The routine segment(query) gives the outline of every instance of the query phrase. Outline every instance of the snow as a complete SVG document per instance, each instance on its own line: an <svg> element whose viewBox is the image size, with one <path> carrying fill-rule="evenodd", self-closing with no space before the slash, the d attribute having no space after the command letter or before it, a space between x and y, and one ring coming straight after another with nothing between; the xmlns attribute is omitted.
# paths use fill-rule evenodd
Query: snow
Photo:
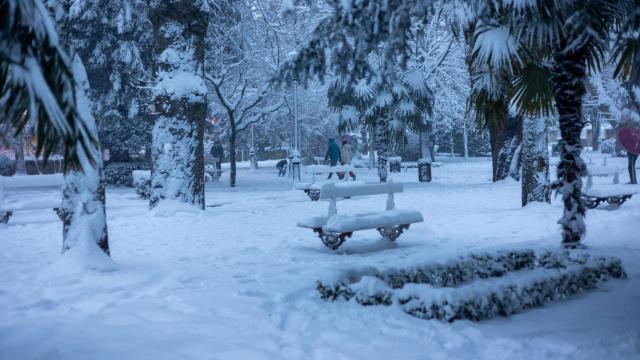
<svg viewBox="0 0 640 360"><path fill-rule="evenodd" d="M418 211L400 210L389 210L373 213L366 213L351 215L346 215L338 214L329 218L323 228L328 231L341 233L361 230L374 229L381 227L394 226L404 224L410 224L423 222L423 217Z"/></svg>
<svg viewBox="0 0 640 360"><path fill-rule="evenodd" d="M586 195L596 197L607 197L625 195L631 195L640 193L640 186L631 184L600 184L595 187L588 188L584 191Z"/></svg>
<svg viewBox="0 0 640 360"><path fill-rule="evenodd" d="M155 88L155 95L167 95L175 99L185 98L192 102L200 101L203 96L207 93L207 89L203 79L199 76L190 72L184 71L176 71L169 73L160 73L160 79Z"/></svg>
<svg viewBox="0 0 640 360"><path fill-rule="evenodd" d="M0 184L5 190L19 188L31 188L54 187L61 187L64 181L62 174L50 174L46 175L16 175L9 177L0 177Z"/></svg>
<svg viewBox="0 0 640 360"><path fill-rule="evenodd" d="M240 167L237 188L229 188L225 181L207 184L207 209L198 213L176 212L170 217L156 216L148 210L148 202L137 198L132 189L108 188L107 207L111 252L118 270L78 272L70 257L67 264L59 265L62 226L54 213L46 210L19 212L0 231L0 359L145 359L448 359L635 359L640 352L640 243L636 232L640 223L640 198L634 197L617 210L589 210L586 219L588 231L584 242L592 254L620 257L629 279L604 283L598 290L506 318L476 323L461 321L450 324L413 318L396 306L361 306L354 302L328 302L319 298L315 281L338 274L357 273L373 268L400 268L448 259L473 252L492 252L506 248L559 249L561 231L555 222L562 212L560 199L521 208L520 184L511 180L492 184L489 159L437 159L444 164L433 171L433 183L418 184L416 170L388 175L396 181L406 183L404 192L395 195L398 207L423 212L425 222L412 225L394 244L381 238L374 230L354 233L336 252L327 249L311 231L295 226L298 218L326 212L326 202L311 202L301 191L292 191L292 180L277 177L276 167L264 165L253 171ZM381 209L385 198L372 196L338 200L340 211L346 214ZM375 170L362 170L358 177L366 181L377 181ZM610 158L610 165L624 166L627 158ZM622 173L620 183L628 181L627 173ZM364 284L375 290L374 279Z"/></svg>
<svg viewBox="0 0 640 360"><path fill-rule="evenodd" d="M491 28L487 24L488 30L479 25L479 34L477 34L477 39L475 43L474 52L478 52L479 61L483 63L489 63L494 66L498 67L514 58L518 58L517 53L517 47L516 40L509 30L506 26L499 26Z"/></svg>

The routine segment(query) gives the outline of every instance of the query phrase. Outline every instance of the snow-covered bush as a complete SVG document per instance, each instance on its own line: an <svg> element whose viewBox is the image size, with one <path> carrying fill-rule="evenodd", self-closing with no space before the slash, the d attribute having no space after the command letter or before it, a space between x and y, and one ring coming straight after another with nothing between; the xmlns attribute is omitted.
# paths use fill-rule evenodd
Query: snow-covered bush
<svg viewBox="0 0 640 360"><path fill-rule="evenodd" d="M15 162L6 156L2 155L0 155L0 176L10 176L14 174L15 170Z"/></svg>
<svg viewBox="0 0 640 360"><path fill-rule="evenodd" d="M452 321L459 319L478 321L512 314L595 288L599 282L612 278L623 279L627 277L619 259L596 257L585 254L543 252L537 255L529 249L495 254L469 255L444 264L431 264L408 269L390 270L383 272L369 268L359 272L346 273L334 283L318 282L317 289L323 299L334 301L340 299L349 300L353 298L361 305L386 305L399 304L405 312L419 318Z"/></svg>
<svg viewBox="0 0 640 360"><path fill-rule="evenodd" d="M110 163L104 167L103 173L105 184L112 186L120 186L131 187L134 185L132 176L132 172L136 170L149 170L149 164L142 162L122 162L120 163Z"/></svg>
<svg viewBox="0 0 640 360"><path fill-rule="evenodd" d="M151 195L151 176L150 171L146 170L136 170L131 173L132 177L133 186L135 189L136 193L140 198L145 199L149 199Z"/></svg>

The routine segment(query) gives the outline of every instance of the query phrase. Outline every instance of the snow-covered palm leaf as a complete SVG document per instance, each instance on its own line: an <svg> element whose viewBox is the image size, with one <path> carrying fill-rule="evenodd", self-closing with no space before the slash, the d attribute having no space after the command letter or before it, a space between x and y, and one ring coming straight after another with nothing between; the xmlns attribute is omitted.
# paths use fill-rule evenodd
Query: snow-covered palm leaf
<svg viewBox="0 0 640 360"><path fill-rule="evenodd" d="M640 0L628 1L623 9L625 15L619 26L617 39L612 52L612 57L616 66L614 75L628 82L631 89L640 87ZM635 97L640 107L640 92Z"/></svg>
<svg viewBox="0 0 640 360"><path fill-rule="evenodd" d="M26 127L29 120L34 124L37 141L36 154L43 154L46 160L62 140L65 153L65 168L80 168L81 164L79 157L80 152L91 155L95 140L85 124L79 119L74 91L76 85L71 68L71 63L65 52L58 43L58 38L50 19L40 0L0 0L0 123L4 125L10 124L14 128L20 130ZM92 162L97 159L89 158ZM30 117L25 117L26 112Z"/></svg>

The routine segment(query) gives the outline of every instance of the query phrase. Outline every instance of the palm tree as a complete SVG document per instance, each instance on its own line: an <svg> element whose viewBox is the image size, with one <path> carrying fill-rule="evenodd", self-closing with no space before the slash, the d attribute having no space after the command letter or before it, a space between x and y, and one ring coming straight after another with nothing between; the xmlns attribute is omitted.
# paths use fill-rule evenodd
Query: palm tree
<svg viewBox="0 0 640 360"><path fill-rule="evenodd" d="M568 248L574 248L578 246L586 231L584 220L586 208L581 198L581 177L586 175L586 167L580 156L581 148L580 135L584 122L582 116L582 97L585 92L584 83L586 79L588 68L598 68L603 60L612 26L621 18L620 2L603 0L588 1L550 0L519 6L512 6L511 2L478 2L482 24L495 34L503 34L505 42L510 46L496 48L494 40L487 37L484 41L477 29L475 34L477 61L482 65L506 69L516 76L516 80L508 83L515 88L514 101L525 111L535 112L539 109L547 109L552 102L558 115L562 139L558 169L558 179L553 185L563 197L564 213L559 222L563 231L563 245ZM551 85L552 99L549 90L547 84Z"/></svg>
<svg viewBox="0 0 640 360"><path fill-rule="evenodd" d="M65 156L65 181L61 210L63 221L63 252L74 249L90 256L94 249L109 256L108 236L104 205L104 190L100 174L101 160L96 135L95 123L85 91L88 87L85 70L78 56L69 58L59 41L53 24L40 0L0 0L0 111L3 115L0 119L0 136L4 133L3 128L14 127L19 134L31 123L35 130L37 141L36 155L43 154L45 161L61 141ZM91 268L112 266L111 261L98 261L99 257L91 256L92 263L85 264Z"/></svg>
<svg viewBox="0 0 640 360"><path fill-rule="evenodd" d="M403 70L398 68L387 77L375 76L371 73L369 77L363 76L355 83L350 82L347 77L337 77L328 89L329 105L339 112L341 130L363 127L376 137L374 141L377 158L378 175L381 182L386 182L387 178L386 162L391 144L404 139L405 130L420 131L423 125L423 115L431 113L433 97L423 72L417 69L409 69ZM380 58L372 56L369 61L374 69Z"/></svg>

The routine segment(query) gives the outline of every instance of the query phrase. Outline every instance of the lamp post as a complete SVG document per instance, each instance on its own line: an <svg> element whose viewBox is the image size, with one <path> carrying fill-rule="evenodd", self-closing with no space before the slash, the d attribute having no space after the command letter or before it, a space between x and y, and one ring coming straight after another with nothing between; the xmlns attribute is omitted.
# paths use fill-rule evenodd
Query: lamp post
<svg viewBox="0 0 640 360"><path fill-rule="evenodd" d="M293 150L291 156L291 173L293 181L300 181L300 166L301 160L300 156L299 139L298 107L297 86L297 80L294 80L293 87L293 113L294 123L293 146Z"/></svg>
<svg viewBox="0 0 640 360"><path fill-rule="evenodd" d="M251 169L257 169L258 167L255 148L255 142L254 125L256 124L251 124L250 131L250 136L251 140L249 152L250 166Z"/></svg>

